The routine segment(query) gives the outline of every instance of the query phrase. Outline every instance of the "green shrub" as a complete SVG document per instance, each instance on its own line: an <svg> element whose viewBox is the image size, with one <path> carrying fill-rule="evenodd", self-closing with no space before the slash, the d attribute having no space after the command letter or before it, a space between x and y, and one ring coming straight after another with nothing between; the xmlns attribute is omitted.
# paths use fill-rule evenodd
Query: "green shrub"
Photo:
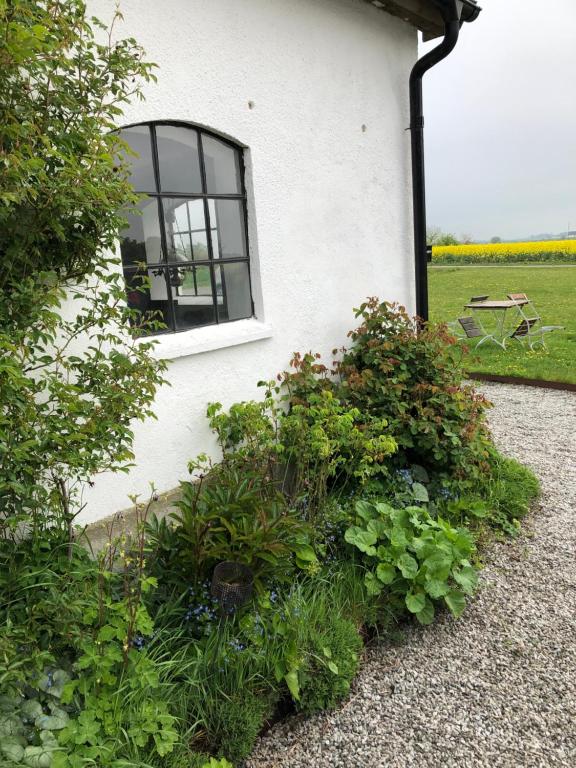
<svg viewBox="0 0 576 768"><path fill-rule="evenodd" d="M540 488L538 480L531 470L513 459L503 456L492 449L490 460L490 470L472 481L454 484L453 495L459 496L451 501L447 501L442 505L443 513L449 518L470 526L488 526L490 529L510 535L515 535L519 529L521 519L529 512L531 504L538 496Z"/></svg>
<svg viewBox="0 0 576 768"><path fill-rule="evenodd" d="M174 528L154 522L148 530L160 548L154 572L160 573L159 567L168 567L176 573L178 579L197 584L205 577L209 577L214 566L220 561L230 560L245 563L251 568L257 588L262 588L265 579L286 580L297 565L304 568L316 562L316 555L308 543L309 531L305 523L287 507L285 498L257 473L246 470L242 474L237 467L224 463L205 474L201 472L199 479L181 482L182 495L177 504L179 512L172 515L176 524ZM193 462L191 471L197 470L199 465Z"/></svg>
<svg viewBox="0 0 576 768"><path fill-rule="evenodd" d="M119 209L136 201L120 154L119 138L110 131L130 96L138 96L142 82L151 78L151 65L144 62L142 49L132 39L98 43L92 27L105 30L98 20L88 20L83 0L37 2L21 0L0 4L1 42L0 90L2 94L0 210L0 453L0 538L13 539L23 526L37 543L50 529L60 528L63 540L69 540L84 483L103 470L125 471L132 458L133 422L153 415L150 407L166 366L150 356L150 344L141 345L126 332L131 321L137 329L143 320L126 307L124 282L116 261L106 255L115 244L122 217Z"/></svg>
<svg viewBox="0 0 576 768"><path fill-rule="evenodd" d="M329 488L343 486L353 483L361 485L373 476L386 471L385 466L386 459L396 450L396 442L387 433L387 421L383 418L367 419L359 409L341 401L331 389L324 389L319 392L311 392L304 403L293 402L289 412L280 422L281 438L285 447L285 455L294 467L294 496L305 500L308 519L314 522L319 509L325 501Z"/></svg>
<svg viewBox="0 0 576 768"><path fill-rule="evenodd" d="M265 697L258 696L248 691L233 697L229 697L217 691L210 691L209 698L203 705L203 715L202 720L203 734L208 750L211 754L222 755L233 762L241 761L248 756L252 750L258 734L262 728L266 718L270 713L270 706Z"/></svg>
<svg viewBox="0 0 576 768"><path fill-rule="evenodd" d="M357 626L350 620L342 617L336 612L327 615L328 621L321 626L316 622L311 626L307 650L308 660L305 669L301 675L300 690L300 697L297 705L300 710L309 713L335 708L349 693L350 685L358 669L362 645Z"/></svg>
<svg viewBox="0 0 576 768"><path fill-rule="evenodd" d="M143 61L143 51L132 38L108 43L108 34L99 34L106 28L96 20L89 22L83 0L20 1L0 4L1 48L0 89L2 96L2 116L0 130L3 163L0 190L0 291L4 294L23 280L47 271L56 271L61 279L76 279L94 271L95 257L104 248L114 248L123 206L136 199L127 178L126 165L119 159L119 137L113 132L124 103L139 95L141 82L153 79L152 65ZM98 30L99 41L95 40L94 27Z"/></svg>
<svg viewBox="0 0 576 768"><path fill-rule="evenodd" d="M442 326L419 329L403 308L371 298L355 312L363 323L349 334L353 342L351 349L345 352L338 366L342 390L349 402L363 413L376 415L387 420L390 432L398 444L395 462L400 467L415 463L428 467L469 475L475 468L485 466L488 455L489 439L485 425L484 412L489 403L471 387L462 384L461 353Z"/></svg>
<svg viewBox="0 0 576 768"><path fill-rule="evenodd" d="M357 521L346 531L345 540L363 553L369 570L365 578L368 591L376 595L383 593L400 610L408 610L423 624L432 623L435 613L435 603L440 601L448 607L454 616L459 616L465 608L465 596L473 593L477 582L476 572L470 561L475 548L471 534L464 528L456 529L440 518L433 519L425 508L411 507L397 510L382 502L359 501L356 506Z"/></svg>

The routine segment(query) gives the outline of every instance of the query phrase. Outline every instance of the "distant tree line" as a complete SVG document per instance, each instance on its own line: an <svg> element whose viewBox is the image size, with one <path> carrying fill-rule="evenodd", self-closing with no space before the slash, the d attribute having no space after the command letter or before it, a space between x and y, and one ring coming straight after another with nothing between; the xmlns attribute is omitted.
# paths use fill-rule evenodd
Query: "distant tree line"
<svg viewBox="0 0 576 768"><path fill-rule="evenodd" d="M454 233L444 232L438 227L429 227L427 230L427 244L433 246L442 246L466 244L472 243L473 239L471 235L467 234L462 234L459 239Z"/></svg>

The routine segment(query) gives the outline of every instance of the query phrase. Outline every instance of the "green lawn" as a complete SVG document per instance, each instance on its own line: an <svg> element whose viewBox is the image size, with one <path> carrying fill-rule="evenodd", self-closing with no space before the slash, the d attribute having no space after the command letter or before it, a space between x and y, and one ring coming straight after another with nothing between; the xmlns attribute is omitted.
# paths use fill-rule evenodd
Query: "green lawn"
<svg viewBox="0 0 576 768"><path fill-rule="evenodd" d="M470 346L469 370L502 375L576 383L576 267L500 266L485 267L429 267L430 320L435 321L451 321L471 313L463 308L472 295L489 294L491 299L505 299L508 292L524 292L532 299L545 324L566 326L564 330L546 334L547 351L539 347L534 351L514 341L508 342L506 351L487 341L477 351ZM488 314L481 316L482 320L488 319Z"/></svg>

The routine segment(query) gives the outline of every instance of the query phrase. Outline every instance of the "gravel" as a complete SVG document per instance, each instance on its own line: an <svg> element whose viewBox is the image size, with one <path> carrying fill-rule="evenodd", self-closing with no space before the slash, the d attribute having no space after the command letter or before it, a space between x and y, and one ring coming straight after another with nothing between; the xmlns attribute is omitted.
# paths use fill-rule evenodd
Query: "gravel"
<svg viewBox="0 0 576 768"><path fill-rule="evenodd" d="M541 767L576 766L576 527L574 517L576 505L576 393L497 384L486 384L479 388L496 404L489 417L494 438L501 450L529 465L538 474L544 490L539 505L525 522L521 537L492 545L483 568L479 593L458 622L446 614L429 628L411 627L399 645L382 644L369 650L350 698L339 710L309 718L293 717L273 727L259 742L246 768L374 768L414 766L421 768Z"/></svg>

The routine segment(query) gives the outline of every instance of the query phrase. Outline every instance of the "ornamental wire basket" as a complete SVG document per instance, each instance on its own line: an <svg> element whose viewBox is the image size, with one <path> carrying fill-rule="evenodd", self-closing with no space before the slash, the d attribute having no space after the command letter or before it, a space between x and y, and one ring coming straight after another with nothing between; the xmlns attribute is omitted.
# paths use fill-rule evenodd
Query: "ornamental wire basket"
<svg viewBox="0 0 576 768"><path fill-rule="evenodd" d="M211 594L219 603L222 613L230 614L249 600L252 595L253 587L253 573L247 565L231 561L223 561L216 566L213 573L211 587Z"/></svg>

